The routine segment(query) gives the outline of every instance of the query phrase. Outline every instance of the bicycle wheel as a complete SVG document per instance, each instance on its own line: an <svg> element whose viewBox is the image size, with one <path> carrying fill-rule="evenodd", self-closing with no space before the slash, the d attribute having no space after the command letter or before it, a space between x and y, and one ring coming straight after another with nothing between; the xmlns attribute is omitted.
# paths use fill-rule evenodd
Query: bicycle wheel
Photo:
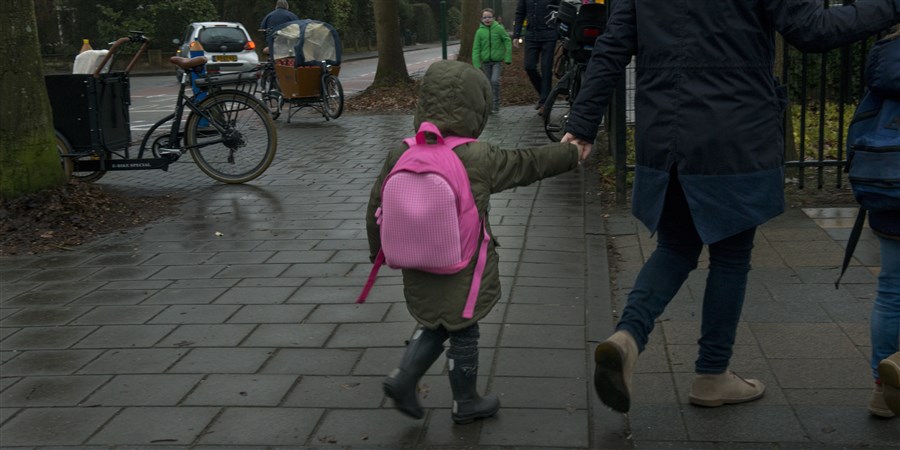
<svg viewBox="0 0 900 450"><path fill-rule="evenodd" d="M344 95L341 83L337 77L330 74L323 76L322 85L322 93L323 109L326 116L331 119L336 119L342 114L344 103Z"/></svg>
<svg viewBox="0 0 900 450"><path fill-rule="evenodd" d="M192 111L187 120L185 127L185 142L195 162L201 170L213 179L226 183L242 183L255 179L265 171L274 159L277 146L277 138L274 124L267 109L257 98L240 91L228 90L216 92L205 99L197 106L209 116L204 117Z"/></svg>
<svg viewBox="0 0 900 450"><path fill-rule="evenodd" d="M560 142L563 136L569 113L570 106L568 89L557 85L548 96L548 98L544 105L544 129L549 139L553 142Z"/></svg>
<svg viewBox="0 0 900 450"><path fill-rule="evenodd" d="M78 154L78 156L63 156L75 154L67 139L57 131L55 134L57 151L61 158L61 165L67 180L73 180L83 182L94 182L100 179L105 175L106 171L83 171L75 170L75 160L97 160L101 157L95 153Z"/></svg>

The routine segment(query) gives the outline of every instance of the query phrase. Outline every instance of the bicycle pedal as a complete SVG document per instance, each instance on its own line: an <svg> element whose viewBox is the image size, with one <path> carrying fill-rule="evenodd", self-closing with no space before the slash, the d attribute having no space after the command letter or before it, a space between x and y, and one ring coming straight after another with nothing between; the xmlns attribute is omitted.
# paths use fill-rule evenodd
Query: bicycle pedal
<svg viewBox="0 0 900 450"><path fill-rule="evenodd" d="M156 150L159 155L161 156L166 155L177 154L181 154L181 149L177 148L157 148Z"/></svg>

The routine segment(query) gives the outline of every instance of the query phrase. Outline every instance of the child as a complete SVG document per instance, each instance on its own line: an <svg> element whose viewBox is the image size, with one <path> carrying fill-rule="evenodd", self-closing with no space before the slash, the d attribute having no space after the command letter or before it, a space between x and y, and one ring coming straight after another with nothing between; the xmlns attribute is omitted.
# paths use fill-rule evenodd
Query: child
<svg viewBox="0 0 900 450"><path fill-rule="evenodd" d="M501 296L496 243L492 238L472 319L461 318L473 275L476 258L464 269L456 274L440 275L413 270L403 270L404 294L409 312L420 323L408 344L399 366L383 381L384 392L401 412L419 420L424 414L417 398L417 382L444 351L444 343L449 337L450 345L447 353L450 385L453 395L452 418L455 423L463 424L494 415L500 409L497 396L480 396L476 389L479 332L478 321L487 315ZM487 79L471 65L450 60L433 63L425 74L420 90L415 119L415 129L424 121L435 123L442 135L475 138L483 131L491 109L491 88ZM529 184L544 178L566 172L577 166L580 156L575 145L553 144L534 149L505 151L485 142L470 142L454 149L467 171L479 215L486 218L491 193ZM373 260L382 246L375 213L381 205L382 182L407 148L404 143L389 152L384 166L372 189L366 219L370 253Z"/></svg>
<svg viewBox="0 0 900 450"><path fill-rule="evenodd" d="M475 34L472 53L472 62L475 68L480 68L491 83L493 94L493 113L499 112L500 100L500 83L502 64L512 64L512 42L505 28L494 20L494 10L486 7L482 12L482 21Z"/></svg>

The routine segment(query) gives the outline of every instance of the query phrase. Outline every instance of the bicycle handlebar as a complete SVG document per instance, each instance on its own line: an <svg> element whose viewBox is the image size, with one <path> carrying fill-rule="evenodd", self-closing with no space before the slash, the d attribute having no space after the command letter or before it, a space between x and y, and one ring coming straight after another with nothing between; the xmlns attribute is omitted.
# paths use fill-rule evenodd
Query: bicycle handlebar
<svg viewBox="0 0 900 450"><path fill-rule="evenodd" d="M143 43L127 66L124 73L128 74L134 66L141 55L145 51L149 45L150 41L141 31L131 31L129 36L127 37L120 38L113 42L109 50L94 72L92 76L98 79L102 70L114 55L118 48L125 43Z"/></svg>

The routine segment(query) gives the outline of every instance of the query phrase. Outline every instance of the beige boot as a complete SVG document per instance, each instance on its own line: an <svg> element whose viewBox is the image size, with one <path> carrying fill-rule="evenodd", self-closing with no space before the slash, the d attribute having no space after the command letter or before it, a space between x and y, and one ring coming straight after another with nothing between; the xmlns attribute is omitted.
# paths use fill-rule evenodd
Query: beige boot
<svg viewBox="0 0 900 450"><path fill-rule="evenodd" d="M871 414L879 417L888 418L894 417L894 415L887 405L885 401L883 385L881 384L877 384L873 390L868 409Z"/></svg>
<svg viewBox="0 0 900 450"><path fill-rule="evenodd" d="M708 407L717 407L726 404L733 404L747 402L761 398L765 391L765 385L757 379L744 379L729 370L721 374L697 374L694 380L689 397L690 404Z"/></svg>
<svg viewBox="0 0 900 450"><path fill-rule="evenodd" d="M877 367L879 375L883 388L883 400L886 405L894 415L900 416L900 352L897 352L881 361Z"/></svg>
<svg viewBox="0 0 900 450"><path fill-rule="evenodd" d="M627 412L630 408L630 392L633 369L638 357L638 348L635 340L627 331L617 331L606 340L597 345L595 352L594 387L602 402L613 409L620 412Z"/></svg>

